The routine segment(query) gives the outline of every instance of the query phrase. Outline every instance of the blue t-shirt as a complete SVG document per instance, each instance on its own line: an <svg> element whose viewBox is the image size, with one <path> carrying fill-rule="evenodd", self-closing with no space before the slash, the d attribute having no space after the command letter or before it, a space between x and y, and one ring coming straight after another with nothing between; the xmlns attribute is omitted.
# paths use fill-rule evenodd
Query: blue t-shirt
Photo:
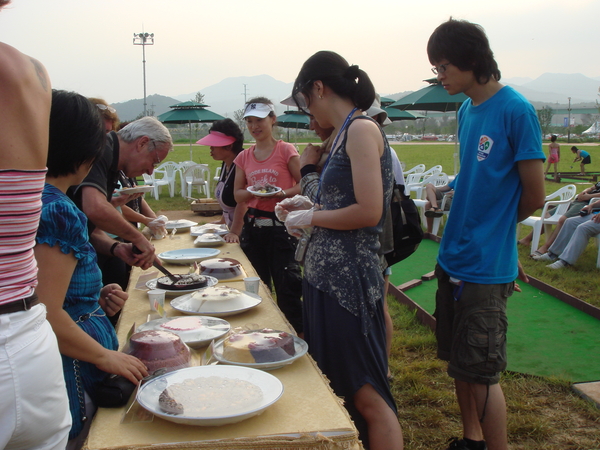
<svg viewBox="0 0 600 450"><path fill-rule="evenodd" d="M483 284L495 284L513 282L518 276L516 240L516 230L518 206L522 190L517 164L521 160L546 159L542 150L541 131L535 110L527 100L512 88L505 86L492 97L478 106L473 106L471 100L465 101L458 112L461 174L457 178L451 211L441 244L438 259L439 264L450 276L464 281Z"/></svg>
<svg viewBox="0 0 600 450"><path fill-rule="evenodd" d="M587 151L583 150L579 150L580 153L579 153L582 158L585 158L590 156L590 155Z"/></svg>

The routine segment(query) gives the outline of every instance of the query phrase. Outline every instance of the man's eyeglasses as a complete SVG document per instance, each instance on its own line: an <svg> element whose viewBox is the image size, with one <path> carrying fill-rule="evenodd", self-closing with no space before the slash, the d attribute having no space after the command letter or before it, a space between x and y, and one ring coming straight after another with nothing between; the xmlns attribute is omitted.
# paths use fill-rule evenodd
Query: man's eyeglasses
<svg viewBox="0 0 600 450"><path fill-rule="evenodd" d="M101 110L107 110L112 113L116 113L116 109L110 106L109 106L102 104L96 104L97 107Z"/></svg>
<svg viewBox="0 0 600 450"><path fill-rule="evenodd" d="M157 147L156 149L156 144L154 140L151 140L150 143L152 143L152 149L147 150L150 152L155 152L155 156L156 160L153 164L153 168L155 168L155 169L161 164L161 160L158 154Z"/></svg>
<svg viewBox="0 0 600 450"><path fill-rule="evenodd" d="M447 63L445 64L441 64L441 65L436 67L432 67L431 70L435 75L442 74L447 70L447 68L450 64L451 63Z"/></svg>

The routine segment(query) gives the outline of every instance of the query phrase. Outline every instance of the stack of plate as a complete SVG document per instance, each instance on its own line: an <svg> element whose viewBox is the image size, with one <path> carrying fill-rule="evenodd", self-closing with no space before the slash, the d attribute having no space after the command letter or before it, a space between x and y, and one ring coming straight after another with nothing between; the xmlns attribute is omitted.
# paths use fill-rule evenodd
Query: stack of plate
<svg viewBox="0 0 600 450"><path fill-rule="evenodd" d="M240 313L248 310L260 304L262 300L260 296L244 291L240 291L240 295L224 301L207 301L202 298L203 288L192 293L182 295L173 299L170 304L172 308L184 314L193 315L204 315L209 316L224 317Z"/></svg>
<svg viewBox="0 0 600 450"><path fill-rule="evenodd" d="M213 258L219 254L221 250L208 248L190 248L186 249L173 250L160 253L158 256L164 262L172 264L189 265L208 258Z"/></svg>

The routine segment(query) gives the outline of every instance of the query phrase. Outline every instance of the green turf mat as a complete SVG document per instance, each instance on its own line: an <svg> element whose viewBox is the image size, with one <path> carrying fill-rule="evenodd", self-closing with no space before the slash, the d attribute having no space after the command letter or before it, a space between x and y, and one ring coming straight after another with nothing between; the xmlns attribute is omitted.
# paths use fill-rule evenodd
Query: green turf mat
<svg viewBox="0 0 600 450"><path fill-rule="evenodd" d="M425 239L421 243L415 253L406 259L392 266L392 273L390 276L390 282L397 286L413 279L421 279L421 276L434 270L436 262L436 258L439 246L439 244L429 239Z"/></svg>
<svg viewBox="0 0 600 450"><path fill-rule="evenodd" d="M597 354L600 347L600 321L540 290L521 282L522 293L515 292L509 300L507 313L509 322L508 341L508 370L542 376L557 376L576 382L600 380L600 359ZM415 254L393 267L392 282L397 285L416 278L433 270L438 244L428 240L423 242ZM432 315L435 308L435 293L437 286L436 280L430 280L405 292L409 297Z"/></svg>

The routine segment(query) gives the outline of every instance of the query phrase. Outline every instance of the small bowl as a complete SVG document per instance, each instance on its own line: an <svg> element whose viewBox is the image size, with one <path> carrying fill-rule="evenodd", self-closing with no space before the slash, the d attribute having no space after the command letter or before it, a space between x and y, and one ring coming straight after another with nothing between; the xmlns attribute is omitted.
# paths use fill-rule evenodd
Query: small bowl
<svg viewBox="0 0 600 450"><path fill-rule="evenodd" d="M209 259L200 262L200 271L202 275L207 275L222 280L232 279L243 275L241 263L235 259L229 258L215 258Z"/></svg>

